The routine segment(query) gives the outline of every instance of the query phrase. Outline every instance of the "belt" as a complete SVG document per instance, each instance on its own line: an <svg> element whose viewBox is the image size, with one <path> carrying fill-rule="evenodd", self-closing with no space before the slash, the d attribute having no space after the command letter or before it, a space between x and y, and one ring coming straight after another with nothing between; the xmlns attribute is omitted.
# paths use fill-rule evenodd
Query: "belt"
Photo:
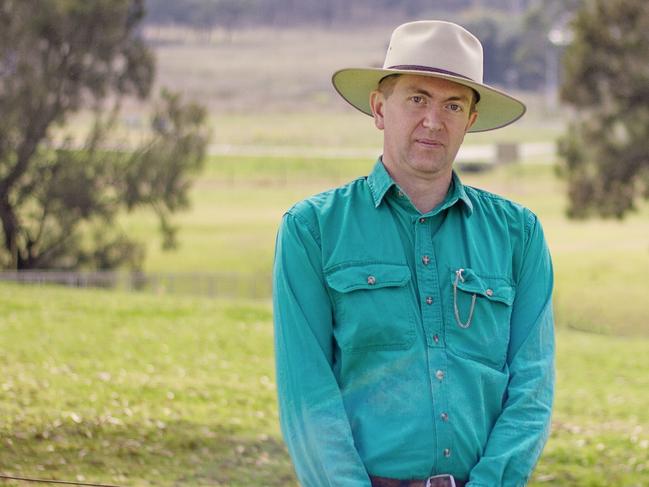
<svg viewBox="0 0 649 487"><path fill-rule="evenodd" d="M437 475L421 480L402 480L390 478L374 476L370 476L372 487L464 487L467 482L456 479L452 476L447 474L445 475Z"/></svg>

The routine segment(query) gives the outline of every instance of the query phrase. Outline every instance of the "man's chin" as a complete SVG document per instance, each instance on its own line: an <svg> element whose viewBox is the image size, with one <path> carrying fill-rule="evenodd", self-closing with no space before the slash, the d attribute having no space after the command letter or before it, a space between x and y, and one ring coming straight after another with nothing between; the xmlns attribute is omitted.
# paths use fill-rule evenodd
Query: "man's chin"
<svg viewBox="0 0 649 487"><path fill-rule="evenodd" d="M449 172L450 173L452 169L452 164L450 164L446 161L435 159L425 158L427 159L418 159L411 161L410 166L418 173L432 176L442 174Z"/></svg>

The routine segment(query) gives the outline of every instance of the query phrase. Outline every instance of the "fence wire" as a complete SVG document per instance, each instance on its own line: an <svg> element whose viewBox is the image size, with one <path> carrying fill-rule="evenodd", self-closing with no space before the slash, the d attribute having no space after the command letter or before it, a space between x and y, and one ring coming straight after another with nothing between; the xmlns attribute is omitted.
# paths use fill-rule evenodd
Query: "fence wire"
<svg viewBox="0 0 649 487"><path fill-rule="evenodd" d="M89 272L27 270L25 271L0 271L0 280L35 285L60 285L78 288L99 288L132 291L150 292L158 294L179 294L234 298L259 299L268 299L271 295L271 277L269 273L258 272L254 273L217 272L213 273L205 272L150 273L136 272L97 271Z"/></svg>

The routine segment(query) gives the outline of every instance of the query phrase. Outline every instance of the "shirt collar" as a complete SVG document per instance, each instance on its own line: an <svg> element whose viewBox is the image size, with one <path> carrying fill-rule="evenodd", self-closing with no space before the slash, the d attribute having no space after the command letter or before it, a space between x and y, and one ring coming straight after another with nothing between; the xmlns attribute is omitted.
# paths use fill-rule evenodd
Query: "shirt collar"
<svg viewBox="0 0 649 487"><path fill-rule="evenodd" d="M456 172L453 169L452 178L452 189L447 198L442 204L442 210L453 205L458 201L463 201L469 216L473 213L473 205L467 194L466 189Z"/></svg>
<svg viewBox="0 0 649 487"><path fill-rule="evenodd" d="M378 208L387 192L395 183L383 165L381 158L379 158L376 162L372 171L367 178L367 182L374 201L375 208Z"/></svg>
<svg viewBox="0 0 649 487"><path fill-rule="evenodd" d="M379 207L388 191L392 186L396 186L396 184L383 165L380 157L375 164L373 169L367 178L368 185L374 202L375 208ZM465 205L469 215L473 213L473 206L459 177L455 171L452 172L452 189L438 209L440 211L454 205L458 201L462 201Z"/></svg>

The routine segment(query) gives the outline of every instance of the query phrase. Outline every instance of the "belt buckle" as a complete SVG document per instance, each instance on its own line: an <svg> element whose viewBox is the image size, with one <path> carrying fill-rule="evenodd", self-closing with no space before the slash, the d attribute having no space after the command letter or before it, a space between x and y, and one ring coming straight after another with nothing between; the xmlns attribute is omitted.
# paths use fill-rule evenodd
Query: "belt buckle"
<svg viewBox="0 0 649 487"><path fill-rule="evenodd" d="M449 474L438 475L432 476L426 479L425 487L441 487L442 485L445 487L456 487L455 481L453 476ZM437 481L448 481L441 484L437 483Z"/></svg>

